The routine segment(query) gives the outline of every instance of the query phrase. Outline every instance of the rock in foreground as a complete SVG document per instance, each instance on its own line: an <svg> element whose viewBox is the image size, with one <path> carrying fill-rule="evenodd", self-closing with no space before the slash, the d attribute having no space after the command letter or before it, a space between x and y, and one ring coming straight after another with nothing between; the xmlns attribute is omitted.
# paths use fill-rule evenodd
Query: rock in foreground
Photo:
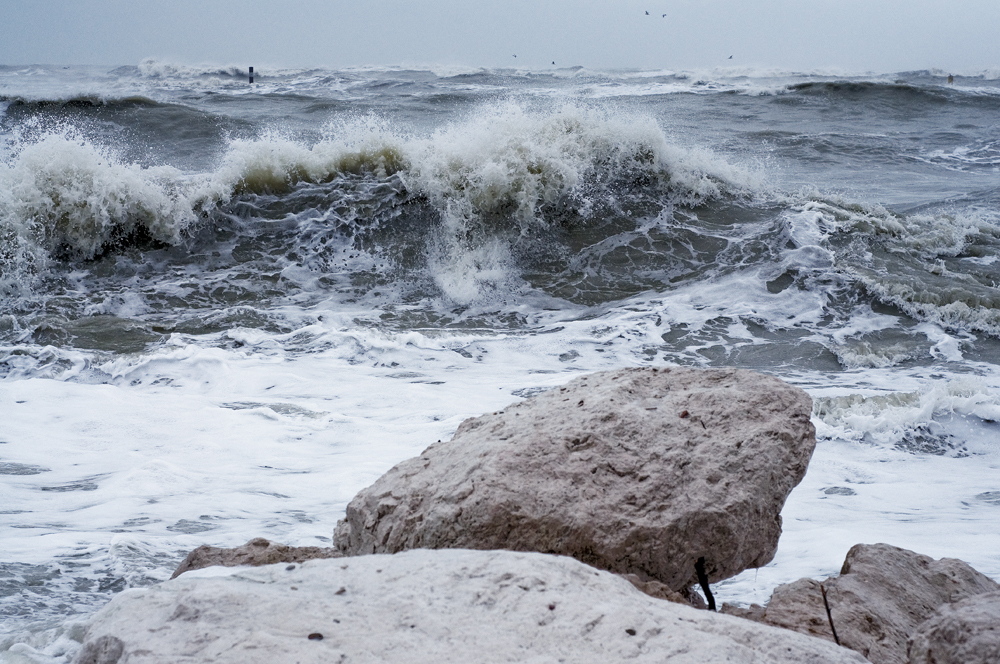
<svg viewBox="0 0 1000 664"><path fill-rule="evenodd" d="M568 555L601 569L657 580L676 592L698 582L694 564L703 556L709 580L715 582L772 560L781 530L780 511L789 492L802 479L815 444L810 398L803 391L770 376L734 369L623 369L586 376L503 410L464 421L451 441L430 446L419 457L402 462L353 499L335 533L335 546L348 555L390 553L413 548L507 549Z"/></svg>
<svg viewBox="0 0 1000 664"><path fill-rule="evenodd" d="M1000 660L1000 591L978 595L940 607L932 617L918 626L909 643L909 664L997 664Z"/></svg>
<svg viewBox="0 0 1000 664"><path fill-rule="evenodd" d="M293 547L268 540L264 538L254 538L242 546L233 548L224 548L202 545L191 551L170 577L175 578L182 573L211 566L257 566L280 563L304 562L313 559L340 557L340 552L336 548L320 547Z"/></svg>
<svg viewBox="0 0 1000 664"><path fill-rule="evenodd" d="M514 661L596 663L629 661L680 664L736 662L743 664L865 664L857 653L796 633L650 598L622 579L567 558L509 551L421 550L394 555L311 561L300 565L275 565L236 572L233 576L205 578L189 575L149 588L123 591L93 619L78 661L139 664L247 664L285 662L326 664L331 662L432 664L510 662Z"/></svg>
<svg viewBox="0 0 1000 664"><path fill-rule="evenodd" d="M841 644L862 654L875 664L905 664L907 660L907 642L917 626L931 616L938 607L968 597L1000 589L999 585L961 560L944 558L939 560L886 544L860 545L851 548L846 557L840 576L824 581L832 620ZM766 609L727 611L749 618L833 641L833 636L824 604L819 582L812 579L801 579L775 589Z"/></svg>

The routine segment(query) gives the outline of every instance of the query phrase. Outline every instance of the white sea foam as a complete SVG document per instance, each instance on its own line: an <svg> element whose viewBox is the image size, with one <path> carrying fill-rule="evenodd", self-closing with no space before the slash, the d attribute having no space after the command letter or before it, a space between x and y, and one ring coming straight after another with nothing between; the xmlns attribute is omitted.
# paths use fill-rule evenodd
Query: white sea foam
<svg viewBox="0 0 1000 664"><path fill-rule="evenodd" d="M567 105L543 112L529 111L513 102L494 107L484 107L426 137L401 133L386 120L372 115L326 125L321 141L309 147L275 132L251 140L233 140L215 177L224 187L245 186L252 191L256 182L288 185L300 180L320 182L343 172L370 172L380 175L406 169L407 184L443 207L459 205L470 214L505 208L523 220L535 219L539 205L555 203L578 188L588 174L598 170L604 179L646 175L662 178L680 203L698 203L725 193L743 195L761 193L766 181L752 170L729 163L706 150L681 148L671 143L657 122L650 117L605 113Z"/></svg>
<svg viewBox="0 0 1000 664"><path fill-rule="evenodd" d="M658 188L675 204L694 204L727 194L744 195L759 192L763 182L753 171L739 168L703 150L686 150L671 144L657 123L649 118L612 115L566 106L544 113L531 113L512 103L478 113L467 120L434 132L430 137L411 141L406 148L410 168L402 175L409 186L427 196L441 212L444 223L432 267L444 292L457 302L468 303L482 294L481 281L511 280L500 276L510 262L495 238L485 239L479 234L497 214L515 220L515 233L545 232L547 223L541 214L543 207L569 210L585 219L591 211L594 183L645 178L647 187Z"/></svg>
<svg viewBox="0 0 1000 664"><path fill-rule="evenodd" d="M87 373L0 382L0 406L7 415L0 450L3 460L46 468L45 473L9 477L8 516L7 559L42 565L65 556L91 567L75 567L76 578L118 579L141 584L165 578L186 551L202 543L231 547L259 535L297 545L326 543L349 498L395 463L450 435L464 417L503 407L519 395L561 384L579 372L651 363L642 350L661 344L660 334L679 324L707 323L715 314L702 308L727 293L730 307L750 313L766 304L766 297L735 298L731 282L632 303L594 318L578 319L563 310L538 321L544 334L467 332L389 333L351 324L362 311L339 310L326 320L298 333L311 335L322 350L298 356L283 350L282 337L257 330L233 330L219 335L244 341L243 349L223 350L214 339L177 336L163 349L102 362L92 354ZM962 557L986 573L1000 577L996 507L975 497L994 490L1000 450L989 438L1000 415L1000 376L933 378L923 374L870 370L848 375L793 373L785 377L806 386L816 399L820 444L803 484L792 493L784 512L784 533L776 562L717 586L717 595L736 602L763 601L776 583L837 571L848 547L860 541L885 541L933 555ZM972 427L963 437L970 456L930 456L894 450L892 434L935 423L948 428L948 417L957 417ZM746 344L755 342L746 328L729 326L728 334ZM783 305L815 295L785 291ZM825 493L830 487L848 487L853 493ZM38 636L38 649L56 647Z"/></svg>
<svg viewBox="0 0 1000 664"><path fill-rule="evenodd" d="M955 414L965 417L973 417L986 422L997 422L1000 418L1000 393L981 379L972 377L962 377L949 380L928 381L918 392L892 392L867 396L857 393L844 396L826 397L816 402L814 413L821 423L817 433L822 437L871 441L886 444L894 444L900 441L906 432L927 426L946 415ZM969 441L980 450L1000 451L1000 440L981 445L976 441Z"/></svg>
<svg viewBox="0 0 1000 664"><path fill-rule="evenodd" d="M909 283L896 281L888 282L860 273L857 277L867 290L883 301L896 305L903 311L917 319L932 322L949 329L982 331L993 336L1000 336L1000 300L995 295L982 304L978 304L976 295L961 290L941 293L921 286L915 286Z"/></svg>
<svg viewBox="0 0 1000 664"><path fill-rule="evenodd" d="M395 135L386 122L375 117L367 117L354 122L326 126L324 133L330 137L311 146L305 145L278 132L267 132L253 140L236 139L231 141L219 167L211 174L207 191L200 194L204 197L228 198L234 193L284 192L299 182L326 182L338 175L350 173L369 173L381 178L405 167L407 163L400 138Z"/></svg>
<svg viewBox="0 0 1000 664"><path fill-rule="evenodd" d="M194 220L193 202L188 197L180 171L171 167L141 168L135 165L122 163L110 151L101 149L67 132L47 134L36 142L21 147L9 166L0 166L0 229L9 238L15 238L24 246L31 244L50 250L68 250L90 259L117 237L126 236L140 229L158 241L175 242L183 228Z"/></svg>
<svg viewBox="0 0 1000 664"><path fill-rule="evenodd" d="M953 331L982 331L995 336L1000 334L1000 297L995 286L997 277L991 273L976 274L973 268L987 268L994 262L988 258L964 257L950 268L944 261L959 256L973 248L978 252L989 251L1000 243L1000 225L992 212L953 214L915 214L906 216L891 212L882 206L860 205L838 200L811 200L803 203L790 200L790 210L784 215L790 226L789 237L797 249L782 254L791 267L820 268L825 264L859 284L883 302L894 305L918 320L931 322ZM881 249L888 257L876 257L875 248Z"/></svg>

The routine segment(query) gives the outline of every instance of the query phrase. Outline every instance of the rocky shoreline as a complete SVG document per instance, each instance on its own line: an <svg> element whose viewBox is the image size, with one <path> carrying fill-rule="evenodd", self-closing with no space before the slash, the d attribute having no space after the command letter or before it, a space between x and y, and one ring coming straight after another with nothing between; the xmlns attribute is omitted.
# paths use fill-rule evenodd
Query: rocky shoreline
<svg viewBox="0 0 1000 664"><path fill-rule="evenodd" d="M198 547L181 565L170 582L121 593L91 621L76 664L159 662L451 662L550 661L765 662L984 663L1000 661L999 585L959 560L931 558L883 544L853 546L839 576L823 581L805 579L777 588L767 606L715 608L709 585L771 561L777 548L784 500L804 475L815 445L808 394L775 378L736 369L649 368L595 373L502 410L465 421L450 441L433 444L418 457L400 463L354 499L335 531L333 548L290 547L258 538L237 549ZM191 571L215 565L244 567L227 576L205 577Z"/></svg>

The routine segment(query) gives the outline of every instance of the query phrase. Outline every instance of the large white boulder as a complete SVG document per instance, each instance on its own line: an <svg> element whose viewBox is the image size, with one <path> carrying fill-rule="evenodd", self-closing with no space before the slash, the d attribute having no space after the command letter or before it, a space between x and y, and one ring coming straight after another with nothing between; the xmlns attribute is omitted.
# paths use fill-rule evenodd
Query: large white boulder
<svg viewBox="0 0 1000 664"><path fill-rule="evenodd" d="M624 579L564 557L503 551L418 550L397 554L321 560L244 569L228 576L198 577L205 572L191 572L156 586L122 592L92 620L78 664L164 664L385 663L428 664L512 662L598 664L629 661L680 664L865 664L862 656L822 640L741 619L686 607L644 595Z"/></svg>
<svg viewBox="0 0 1000 664"><path fill-rule="evenodd" d="M347 555L393 552L414 548L510 549L568 555L599 568L661 582L676 592L698 582L694 565L702 557L709 581L717 581L772 560L781 530L780 511L789 492L802 478L815 445L810 399L806 393L773 377L738 369L675 368L623 369L588 375L498 412L464 421L451 441L431 445L418 457L402 462L353 499L335 532L335 546Z"/></svg>

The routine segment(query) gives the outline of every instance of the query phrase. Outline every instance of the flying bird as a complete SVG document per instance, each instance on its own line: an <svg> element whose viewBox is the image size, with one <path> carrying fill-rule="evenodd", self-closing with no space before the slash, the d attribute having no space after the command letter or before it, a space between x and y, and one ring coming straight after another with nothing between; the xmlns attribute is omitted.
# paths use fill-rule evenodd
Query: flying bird
<svg viewBox="0 0 1000 664"><path fill-rule="evenodd" d="M733 57L731 54L728 59L732 59Z"/></svg>
<svg viewBox="0 0 1000 664"><path fill-rule="evenodd" d="M647 15L648 17L649 13L648 11L647 11L645 11L645 15Z"/></svg>

